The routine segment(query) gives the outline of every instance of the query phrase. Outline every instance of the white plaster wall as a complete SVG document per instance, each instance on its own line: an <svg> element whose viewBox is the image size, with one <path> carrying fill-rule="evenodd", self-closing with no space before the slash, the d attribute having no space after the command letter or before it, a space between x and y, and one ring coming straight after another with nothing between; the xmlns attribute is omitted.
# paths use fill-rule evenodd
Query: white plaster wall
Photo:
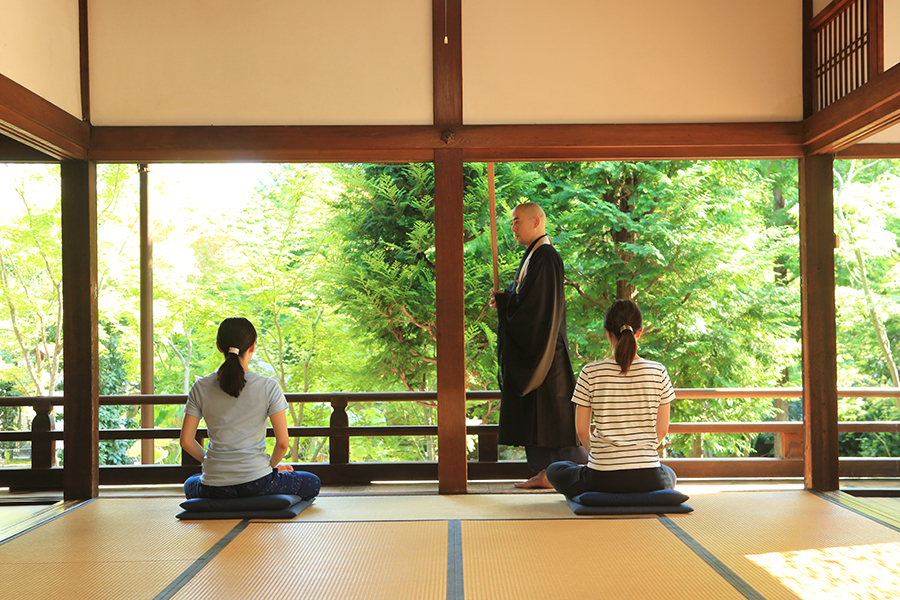
<svg viewBox="0 0 900 600"><path fill-rule="evenodd" d="M432 3L422 0L90 0L89 7L91 67L92 122L96 125L301 125L429 124L433 121L431 29Z"/></svg>
<svg viewBox="0 0 900 600"><path fill-rule="evenodd" d="M802 4L800 0L758 0L739 2L731 0L553 0L463 0L463 51L464 121L471 124L508 123L617 123L792 121L802 120Z"/></svg>
<svg viewBox="0 0 900 600"><path fill-rule="evenodd" d="M884 39L885 69L889 69L892 66L900 63L900 0L884 0Z"/></svg>
<svg viewBox="0 0 900 600"><path fill-rule="evenodd" d="M817 15L825 8L830 4L832 0L813 0L813 16ZM889 2L892 0L886 0Z"/></svg>
<svg viewBox="0 0 900 600"><path fill-rule="evenodd" d="M900 63L900 0L884 0L884 44L885 66L886 70ZM900 125L896 125L864 140L864 143L891 143L900 144Z"/></svg>
<svg viewBox="0 0 900 600"><path fill-rule="evenodd" d="M80 52L78 22L78 0L1 0L0 5L0 73L78 118L82 118L80 76Z"/></svg>

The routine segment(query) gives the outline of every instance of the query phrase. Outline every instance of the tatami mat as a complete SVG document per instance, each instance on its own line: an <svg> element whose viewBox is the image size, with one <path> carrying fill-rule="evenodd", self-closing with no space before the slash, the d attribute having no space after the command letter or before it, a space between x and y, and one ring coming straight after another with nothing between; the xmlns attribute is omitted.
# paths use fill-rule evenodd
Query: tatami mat
<svg viewBox="0 0 900 600"><path fill-rule="evenodd" d="M656 519L604 520L578 520L556 521L490 521L462 523L465 600L568 600L576 598L645 599L658 598L692 600L703 599L736 600L745 598Z"/></svg>
<svg viewBox="0 0 900 600"><path fill-rule="evenodd" d="M269 600L273 598L316 599L444 600L447 596L447 522L420 521L416 522L338 523L252 523L205 568L174 596L174 600L195 600L232 598L244 600Z"/></svg>
<svg viewBox="0 0 900 600"><path fill-rule="evenodd" d="M859 598L878 600L900 597L900 533L892 529L810 493L800 492L758 492L724 493L693 496L690 502L695 509L690 518L679 520L676 524L768 600Z"/></svg>
<svg viewBox="0 0 900 600"><path fill-rule="evenodd" d="M822 598L900 598L900 531L823 497L803 491L782 491L693 493L690 502L696 512L681 515L604 518L576 517L558 494L501 494L322 497L292 521L177 521L179 498L101 498L75 508L0 544L0 597L6 599L101 599L306 598L494 600L539 598L690 599L812 600Z"/></svg>
<svg viewBox="0 0 900 600"><path fill-rule="evenodd" d="M177 503L169 499L132 500L112 499L90 502L0 545L0 577L3 600L147 599L153 597L234 527L237 521L221 521L182 523L173 518Z"/></svg>
<svg viewBox="0 0 900 600"><path fill-rule="evenodd" d="M459 519L549 519L570 518L574 516L562 494L495 494L391 496L363 496L318 498L316 502L298 517L305 521L345 521Z"/></svg>

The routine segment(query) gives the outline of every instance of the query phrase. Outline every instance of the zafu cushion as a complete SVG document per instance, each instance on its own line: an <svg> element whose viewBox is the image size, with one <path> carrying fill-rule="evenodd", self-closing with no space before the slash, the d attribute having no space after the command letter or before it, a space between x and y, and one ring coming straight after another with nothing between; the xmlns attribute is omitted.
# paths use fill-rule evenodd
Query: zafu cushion
<svg viewBox="0 0 900 600"><path fill-rule="evenodd" d="M582 505L606 507L613 506L673 506L681 504L690 498L686 495L674 489L663 489L654 491L641 493L622 493L586 492L571 499Z"/></svg>
<svg viewBox="0 0 900 600"><path fill-rule="evenodd" d="M230 499L213 499L197 498L188 500L182 503L181 507L187 509L177 514L176 518L183 520L240 519L291 519L295 517L313 503L314 499L305 500L298 496L290 495L272 495Z"/></svg>
<svg viewBox="0 0 900 600"><path fill-rule="evenodd" d="M645 514L682 513L688 513L695 510L687 504L671 505L667 506L663 505L650 506L644 505L622 506L589 506L582 504L570 499L568 503L573 512L577 515L612 515Z"/></svg>
<svg viewBox="0 0 900 600"><path fill-rule="evenodd" d="M569 506L576 515L612 515L635 514L686 513L694 509L683 502L690 498L682 493L672 489L665 489L644 493L621 493L587 492L568 500Z"/></svg>
<svg viewBox="0 0 900 600"><path fill-rule="evenodd" d="M279 510L287 508L303 500L300 496L285 494L277 494L225 499L201 498L188 499L181 503L180 507L188 511L209 512L244 510Z"/></svg>

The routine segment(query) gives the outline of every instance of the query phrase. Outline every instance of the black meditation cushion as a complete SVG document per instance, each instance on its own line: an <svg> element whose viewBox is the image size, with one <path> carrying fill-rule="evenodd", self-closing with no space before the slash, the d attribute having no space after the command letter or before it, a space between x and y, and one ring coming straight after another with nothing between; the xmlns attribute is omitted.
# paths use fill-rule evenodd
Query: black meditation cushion
<svg viewBox="0 0 900 600"><path fill-rule="evenodd" d="M184 520L236 519L254 518L259 519L289 519L295 517L312 503L315 499L305 500L299 496L294 495L280 494L228 499L195 498L186 500L180 504L184 511L177 514L176 518Z"/></svg>
<svg viewBox="0 0 900 600"><path fill-rule="evenodd" d="M580 504L588 506L627 506L631 505L650 506L672 506L681 504L690 498L686 495L674 489L665 489L642 493L621 493L587 492L572 498Z"/></svg>
<svg viewBox="0 0 900 600"><path fill-rule="evenodd" d="M692 512L694 508L682 503L690 498L686 495L673 489L666 489L643 493L619 493L587 492L568 500L569 505L575 514L584 515L658 514L663 513L683 513Z"/></svg>

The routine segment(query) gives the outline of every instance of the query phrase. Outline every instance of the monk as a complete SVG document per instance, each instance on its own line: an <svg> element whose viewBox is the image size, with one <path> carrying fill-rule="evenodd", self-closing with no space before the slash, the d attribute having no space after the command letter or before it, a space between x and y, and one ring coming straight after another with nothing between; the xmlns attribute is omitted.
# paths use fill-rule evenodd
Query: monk
<svg viewBox="0 0 900 600"><path fill-rule="evenodd" d="M491 306L498 310L498 354L501 372L501 399L498 442L503 445L524 446L528 465L533 474L529 480L515 484L520 488L552 488L546 477L546 467L555 462L563 460L583 464L587 463L587 451L579 446L571 400L575 384L569 353L567 336L563 262L546 233L546 216L541 207L529 201L513 209L511 227L518 243L527 248L513 282L504 291L492 290Z"/></svg>

